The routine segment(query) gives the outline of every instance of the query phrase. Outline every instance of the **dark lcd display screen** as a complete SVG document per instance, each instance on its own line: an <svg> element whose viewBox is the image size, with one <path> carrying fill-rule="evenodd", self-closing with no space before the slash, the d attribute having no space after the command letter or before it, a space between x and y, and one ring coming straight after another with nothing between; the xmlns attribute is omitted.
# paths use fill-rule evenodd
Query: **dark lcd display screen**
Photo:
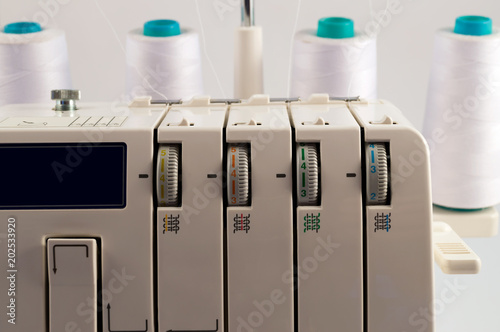
<svg viewBox="0 0 500 332"><path fill-rule="evenodd" d="M0 209L101 209L124 208L126 204L126 143L103 143L97 144L81 143L75 144L0 144Z"/></svg>

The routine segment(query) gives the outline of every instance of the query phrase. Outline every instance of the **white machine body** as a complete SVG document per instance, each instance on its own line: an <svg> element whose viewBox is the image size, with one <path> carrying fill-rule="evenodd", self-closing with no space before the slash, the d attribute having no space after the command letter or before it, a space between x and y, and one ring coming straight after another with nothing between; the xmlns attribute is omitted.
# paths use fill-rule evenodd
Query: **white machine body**
<svg viewBox="0 0 500 332"><path fill-rule="evenodd" d="M160 174L157 178L159 208L157 215L158 293L159 331L176 330L220 330L224 324L223 232L223 134L227 104L211 104L208 97L195 100L185 105L173 105L158 130L159 151L157 170L167 172L165 168L177 162L183 171L175 175L176 168L162 178ZM178 147L181 160L167 160L162 152L167 147ZM167 193L181 196L177 204L161 204ZM179 185L167 186L168 178L179 176Z"/></svg>
<svg viewBox="0 0 500 332"><path fill-rule="evenodd" d="M316 205L298 206L296 212L298 271L298 324L300 331L328 331L333 326L342 331L363 331L363 216L361 158L361 129L344 102L329 103L327 98L322 100L327 103L316 104L311 100L307 103L291 103L292 122L295 129L296 144L318 143L320 171L320 187L321 195ZM303 170L302 152L295 156L299 160L298 169ZM304 180L298 177L297 182Z"/></svg>
<svg viewBox="0 0 500 332"><path fill-rule="evenodd" d="M55 112L50 105L26 105L4 106L0 111L0 151L2 163L0 213L0 267L4 277L0 280L2 311L0 322L0 331L98 331L97 326L111 331L133 329L137 331L150 331L154 325L153 274L153 182L154 132L164 115L165 107L135 108L111 107L107 104L89 104L72 113Z"/></svg>
<svg viewBox="0 0 500 332"><path fill-rule="evenodd" d="M6 276L0 279L0 331L83 331L87 332L150 331L222 331L239 332L268 331L433 332L433 319L422 325L421 308L432 308L433 289L432 222L428 151L423 138L390 102L375 102L331 100L327 95L314 95L306 101L272 100L260 94L246 101L217 101L203 96L187 102L152 103L150 98L137 99L128 107L83 103L76 112L54 111L50 105L20 105L0 107L0 254L0 268ZM448 271L475 272L481 264L473 256L466 265L451 257L449 248L458 240L442 225L437 256Z"/></svg>
<svg viewBox="0 0 500 332"><path fill-rule="evenodd" d="M396 107L385 101L378 103L351 103L350 109L363 130L365 144L384 143L389 147L390 194L386 204L378 205L369 205L367 196L365 207L365 259L366 265L365 278L366 314L367 324L369 332L396 331L433 331L433 321L421 324L421 309L432 311L433 289L432 212L431 200L428 149L422 136L402 115ZM364 156L367 164L371 156ZM367 175L370 170L366 169Z"/></svg>
<svg viewBox="0 0 500 332"><path fill-rule="evenodd" d="M294 323L293 300L293 237L292 218L293 214L292 173L292 157L291 130L285 103L270 103L268 97L261 96L244 103L232 106L229 113L226 131L226 140L228 144L228 170L233 162L231 148L237 144L244 144L248 145L250 167L249 172L249 200L245 205L237 206L229 205L227 209L228 311L229 331L245 331L249 330L268 331L292 331ZM235 179L231 171L227 175L228 196L231 196L232 183Z"/></svg>

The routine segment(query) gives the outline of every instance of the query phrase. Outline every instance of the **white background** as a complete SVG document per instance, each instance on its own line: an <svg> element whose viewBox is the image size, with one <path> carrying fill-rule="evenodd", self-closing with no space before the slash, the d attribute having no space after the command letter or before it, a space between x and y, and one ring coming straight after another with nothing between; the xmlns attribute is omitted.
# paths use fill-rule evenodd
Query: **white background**
<svg viewBox="0 0 500 332"><path fill-rule="evenodd" d="M125 78L125 56L124 49L126 33L151 19L166 18L178 20L182 26L196 29L201 35L205 92L215 97L232 97L232 70L233 30L240 22L239 0L165 0L161 1L85 0L0 0L0 25L21 20L36 20L44 26L64 29L67 35L74 88L81 89L84 101L115 101L124 98ZM422 126L434 31L439 28L453 25L456 17L463 15L485 15L492 18L494 24L500 26L500 2L496 0L381 0L302 0L256 0L256 23L264 28L265 90L274 97L287 96L291 43L295 30L315 27L319 18L326 16L344 16L354 19L357 31L378 29L378 75L379 97L393 101L420 130ZM500 237L488 239L475 239L467 241L483 259L482 273L474 276L446 276L436 269L436 332L500 331ZM458 291L448 285L455 282L465 289ZM382 20L373 17L385 13Z"/></svg>

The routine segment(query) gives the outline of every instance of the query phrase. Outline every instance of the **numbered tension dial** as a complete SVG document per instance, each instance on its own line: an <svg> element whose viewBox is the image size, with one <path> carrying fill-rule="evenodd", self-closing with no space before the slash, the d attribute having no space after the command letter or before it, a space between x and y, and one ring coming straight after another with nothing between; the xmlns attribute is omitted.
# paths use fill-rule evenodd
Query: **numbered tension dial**
<svg viewBox="0 0 500 332"><path fill-rule="evenodd" d="M181 170L181 149L179 144L166 144L159 147L157 163L157 197L159 206L180 206Z"/></svg>
<svg viewBox="0 0 500 332"><path fill-rule="evenodd" d="M250 148L249 144L229 144L227 150L227 190L228 204L231 206L246 206L250 205L250 188L251 183L250 160Z"/></svg>
<svg viewBox="0 0 500 332"><path fill-rule="evenodd" d="M387 149L386 145L383 143L367 143L365 147L366 158L366 189L367 205L385 205L389 204L389 163Z"/></svg>
<svg viewBox="0 0 500 332"><path fill-rule="evenodd" d="M298 205L320 205L320 173L319 150L319 145L312 143L299 143L296 147L297 187L297 199Z"/></svg>

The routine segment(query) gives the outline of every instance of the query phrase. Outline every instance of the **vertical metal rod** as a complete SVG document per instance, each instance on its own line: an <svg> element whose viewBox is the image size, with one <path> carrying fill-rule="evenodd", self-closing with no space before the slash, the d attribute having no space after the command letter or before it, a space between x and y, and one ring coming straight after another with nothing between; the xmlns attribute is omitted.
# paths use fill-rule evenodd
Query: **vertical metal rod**
<svg viewBox="0 0 500 332"><path fill-rule="evenodd" d="M241 5L242 3L241 10L242 16L242 20L241 25L244 26L254 26L254 0L242 0Z"/></svg>

